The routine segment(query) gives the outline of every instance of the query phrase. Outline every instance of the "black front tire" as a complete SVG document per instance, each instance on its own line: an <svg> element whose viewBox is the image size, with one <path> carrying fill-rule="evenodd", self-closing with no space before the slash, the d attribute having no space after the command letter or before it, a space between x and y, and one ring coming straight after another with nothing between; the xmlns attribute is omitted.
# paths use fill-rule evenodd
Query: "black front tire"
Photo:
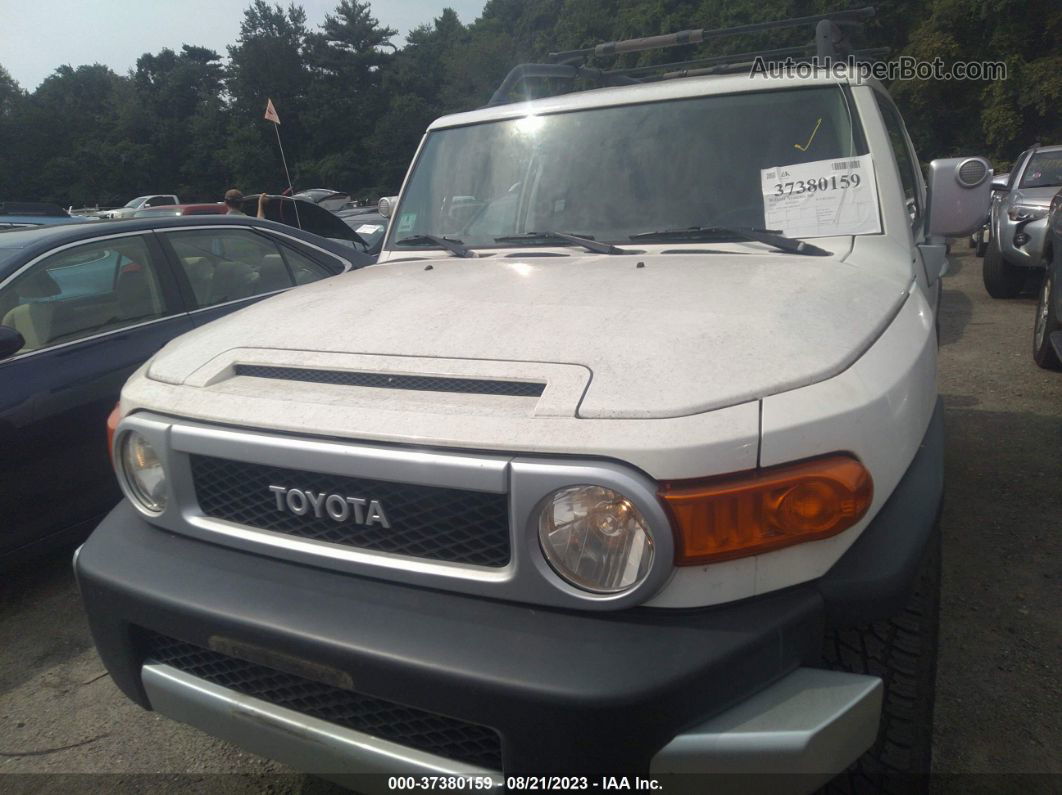
<svg viewBox="0 0 1062 795"><path fill-rule="evenodd" d="M1053 370L1062 369L1062 363L1050 340L1050 335L1062 327L1053 308L1057 305L1057 292L1060 288L1050 269L1046 272L1040 294L1034 323L1033 346L1033 358L1040 367Z"/></svg>
<svg viewBox="0 0 1062 795"><path fill-rule="evenodd" d="M1024 270L1007 263L999 249L998 242L994 238L988 243L983 262L983 281L988 294L992 297L998 299L1014 298L1020 293L1025 281L1025 275Z"/></svg>
<svg viewBox="0 0 1062 795"><path fill-rule="evenodd" d="M938 640L941 572L940 533L938 524L928 545L914 589L901 613L893 618L856 628L827 630L822 655L827 666L833 669L881 677L885 688L878 737L874 745L844 773L833 780L826 788L829 793L898 793L925 792L928 787L932 756L932 737Z"/></svg>

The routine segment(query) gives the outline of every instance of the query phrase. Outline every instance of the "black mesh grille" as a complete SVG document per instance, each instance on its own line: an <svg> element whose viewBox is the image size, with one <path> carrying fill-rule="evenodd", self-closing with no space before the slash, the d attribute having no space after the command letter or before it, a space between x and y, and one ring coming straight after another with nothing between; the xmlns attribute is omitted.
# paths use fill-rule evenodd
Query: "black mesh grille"
<svg viewBox="0 0 1062 795"><path fill-rule="evenodd" d="M457 760L494 770L501 770L500 737L492 729L357 693L249 662L144 630L145 657L221 686L258 699L383 739L450 759Z"/></svg>
<svg viewBox="0 0 1062 795"><path fill-rule="evenodd" d="M253 377L352 386L405 390L479 394L518 397L539 397L544 389L544 383L424 376L396 375L315 369L237 364L234 374Z"/></svg>
<svg viewBox="0 0 1062 795"><path fill-rule="evenodd" d="M406 484L303 471L196 455L191 455L191 466L198 503L206 516L299 537L372 550L434 560L494 567L507 565L510 555L507 495ZM318 518L312 509L302 517L286 509L277 509L277 496L268 488L273 485L325 494L379 501L390 527L357 523L353 506L347 521L337 522L324 511Z"/></svg>

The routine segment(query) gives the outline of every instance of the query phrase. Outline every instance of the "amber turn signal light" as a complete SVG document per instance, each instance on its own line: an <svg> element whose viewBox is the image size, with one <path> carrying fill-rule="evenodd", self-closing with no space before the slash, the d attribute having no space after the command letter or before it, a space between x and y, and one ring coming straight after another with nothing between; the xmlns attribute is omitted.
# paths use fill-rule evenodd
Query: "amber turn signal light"
<svg viewBox="0 0 1062 795"><path fill-rule="evenodd" d="M120 411L120 403L116 403L115 407L111 411L107 418L106 423L107 449L113 467L114 461L113 441L118 424L121 418Z"/></svg>
<svg viewBox="0 0 1062 795"><path fill-rule="evenodd" d="M791 545L833 536L854 525L864 516L870 505L873 493L872 477L861 463L849 455L835 454L801 462L763 469L737 475L698 480L671 481L660 483L659 494L669 514L675 535L676 565L684 566L715 562L759 554Z"/></svg>

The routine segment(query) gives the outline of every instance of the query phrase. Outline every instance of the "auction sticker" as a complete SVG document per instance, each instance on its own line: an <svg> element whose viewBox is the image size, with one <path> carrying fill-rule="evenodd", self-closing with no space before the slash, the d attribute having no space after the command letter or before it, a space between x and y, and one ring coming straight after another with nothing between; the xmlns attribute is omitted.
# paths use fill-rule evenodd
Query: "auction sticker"
<svg viewBox="0 0 1062 795"><path fill-rule="evenodd" d="M876 233L881 231L878 197L872 159L870 154L851 158L839 158L761 169L761 187L764 204L764 228L781 231L786 236L799 238Z"/></svg>
<svg viewBox="0 0 1062 795"><path fill-rule="evenodd" d="M401 235L409 233L413 229L416 222L417 214L415 213L404 213L400 216L397 228L397 233Z"/></svg>
<svg viewBox="0 0 1062 795"><path fill-rule="evenodd" d="M359 234L373 234L379 231L383 226L376 224L363 224L354 230Z"/></svg>

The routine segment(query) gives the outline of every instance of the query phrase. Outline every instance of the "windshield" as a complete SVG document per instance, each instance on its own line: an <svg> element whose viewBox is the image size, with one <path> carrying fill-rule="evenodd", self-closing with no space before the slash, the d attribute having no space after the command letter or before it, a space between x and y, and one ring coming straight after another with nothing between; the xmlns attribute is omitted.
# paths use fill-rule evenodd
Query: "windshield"
<svg viewBox="0 0 1062 795"><path fill-rule="evenodd" d="M378 246L385 232L387 225L387 220L382 216L376 213L368 213L348 214L344 213L338 216L365 241L366 250L371 251Z"/></svg>
<svg viewBox="0 0 1062 795"><path fill-rule="evenodd" d="M849 98L838 85L692 98L517 118L430 132L416 164L389 233L389 245L406 248L400 241L420 235L450 236L471 247L498 246L494 238L549 231L564 232L614 243L627 242L631 235L648 231L698 226L765 227L761 169L864 154L867 150L857 121L853 126Z"/></svg>
<svg viewBox="0 0 1062 795"><path fill-rule="evenodd" d="M137 207L141 205L149 196L142 196L133 199L128 202L124 207L128 208Z"/></svg>
<svg viewBox="0 0 1062 795"><path fill-rule="evenodd" d="M1029 188L1052 187L1062 185L1062 150L1039 152L1033 155L1028 165L1025 169L1020 184L1019 188Z"/></svg>

